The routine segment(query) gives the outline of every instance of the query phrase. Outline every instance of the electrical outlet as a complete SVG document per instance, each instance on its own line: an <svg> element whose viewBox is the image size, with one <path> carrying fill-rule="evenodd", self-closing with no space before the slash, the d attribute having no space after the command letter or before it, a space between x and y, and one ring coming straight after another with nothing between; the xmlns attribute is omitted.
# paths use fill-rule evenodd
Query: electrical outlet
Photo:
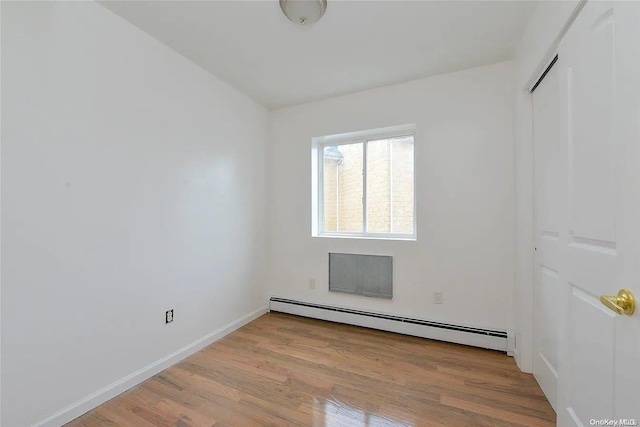
<svg viewBox="0 0 640 427"><path fill-rule="evenodd" d="M165 319L165 323L167 324L173 322L174 312L174 310L172 309L167 311L166 312Z"/></svg>
<svg viewBox="0 0 640 427"><path fill-rule="evenodd" d="M308 288L311 289L315 289L315 280L316 279L312 278L308 280Z"/></svg>
<svg viewBox="0 0 640 427"><path fill-rule="evenodd" d="M443 304L443 292L441 291L437 291L433 293L433 296L434 304Z"/></svg>

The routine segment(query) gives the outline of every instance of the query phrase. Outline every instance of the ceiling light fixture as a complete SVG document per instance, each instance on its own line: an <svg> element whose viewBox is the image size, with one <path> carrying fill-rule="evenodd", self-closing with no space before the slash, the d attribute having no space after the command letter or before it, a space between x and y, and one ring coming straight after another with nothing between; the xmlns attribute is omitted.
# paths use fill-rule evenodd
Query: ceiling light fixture
<svg viewBox="0 0 640 427"><path fill-rule="evenodd" d="M293 22L300 25L305 26L313 24L321 18L325 12L327 7L327 0L279 0L280 6L284 14Z"/></svg>

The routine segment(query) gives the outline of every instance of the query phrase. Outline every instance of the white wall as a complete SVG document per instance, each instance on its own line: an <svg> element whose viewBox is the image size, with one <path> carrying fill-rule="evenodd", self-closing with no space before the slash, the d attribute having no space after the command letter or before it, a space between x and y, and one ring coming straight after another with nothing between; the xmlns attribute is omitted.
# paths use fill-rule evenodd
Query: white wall
<svg viewBox="0 0 640 427"><path fill-rule="evenodd" d="M506 62L498 64L329 99L273 112L271 116L272 133L269 154L269 203L271 227L270 291L272 295L444 321L488 327L510 328L514 269L514 204L512 63ZM418 241L389 241L311 237L311 137L404 124L416 123L415 152L416 156ZM327 291L327 271L328 251L394 255L394 301L331 293ZM444 291L444 305L433 305L433 291ZM309 290L307 284L309 278L317 279L316 290Z"/></svg>
<svg viewBox="0 0 640 427"><path fill-rule="evenodd" d="M266 139L269 113L252 101L94 2L2 3L2 307L2 426L15 427L30 425L246 315L266 306L265 266ZM164 315L168 308L175 308L175 322L165 326Z"/></svg>
<svg viewBox="0 0 640 427"><path fill-rule="evenodd" d="M578 0L540 2L517 48L514 62L515 104L514 120L516 187L516 275L514 295L515 323L517 347L515 358L521 370L531 373L533 360L533 182L533 144L532 121L532 99L526 88L527 83L539 67L544 63L547 52L553 49L554 42L577 5Z"/></svg>

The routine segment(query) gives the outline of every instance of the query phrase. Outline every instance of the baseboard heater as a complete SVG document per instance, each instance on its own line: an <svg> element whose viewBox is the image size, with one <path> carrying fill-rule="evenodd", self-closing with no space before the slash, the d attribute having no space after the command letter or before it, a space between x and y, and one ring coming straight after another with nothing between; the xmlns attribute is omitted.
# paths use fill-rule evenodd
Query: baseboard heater
<svg viewBox="0 0 640 427"><path fill-rule="evenodd" d="M467 345L506 352L508 355L512 356L515 348L515 337L512 330L494 330L437 322L426 320L347 308L343 307L331 306L276 297L270 297L269 311L285 313L335 322L359 326L425 338Z"/></svg>

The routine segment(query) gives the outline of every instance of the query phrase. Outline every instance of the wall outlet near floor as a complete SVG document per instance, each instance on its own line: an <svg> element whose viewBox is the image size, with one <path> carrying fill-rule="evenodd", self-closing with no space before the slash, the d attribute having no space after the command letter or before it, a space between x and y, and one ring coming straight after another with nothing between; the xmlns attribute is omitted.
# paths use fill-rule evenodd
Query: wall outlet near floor
<svg viewBox="0 0 640 427"><path fill-rule="evenodd" d="M433 300L434 304L443 304L443 292L441 291L437 291L433 293Z"/></svg>
<svg viewBox="0 0 640 427"><path fill-rule="evenodd" d="M308 281L308 288L311 289L315 289L316 282L314 278L310 278Z"/></svg>
<svg viewBox="0 0 640 427"><path fill-rule="evenodd" d="M167 311L166 310L165 319L165 323L167 324L173 322L174 312L174 310L172 309Z"/></svg>

